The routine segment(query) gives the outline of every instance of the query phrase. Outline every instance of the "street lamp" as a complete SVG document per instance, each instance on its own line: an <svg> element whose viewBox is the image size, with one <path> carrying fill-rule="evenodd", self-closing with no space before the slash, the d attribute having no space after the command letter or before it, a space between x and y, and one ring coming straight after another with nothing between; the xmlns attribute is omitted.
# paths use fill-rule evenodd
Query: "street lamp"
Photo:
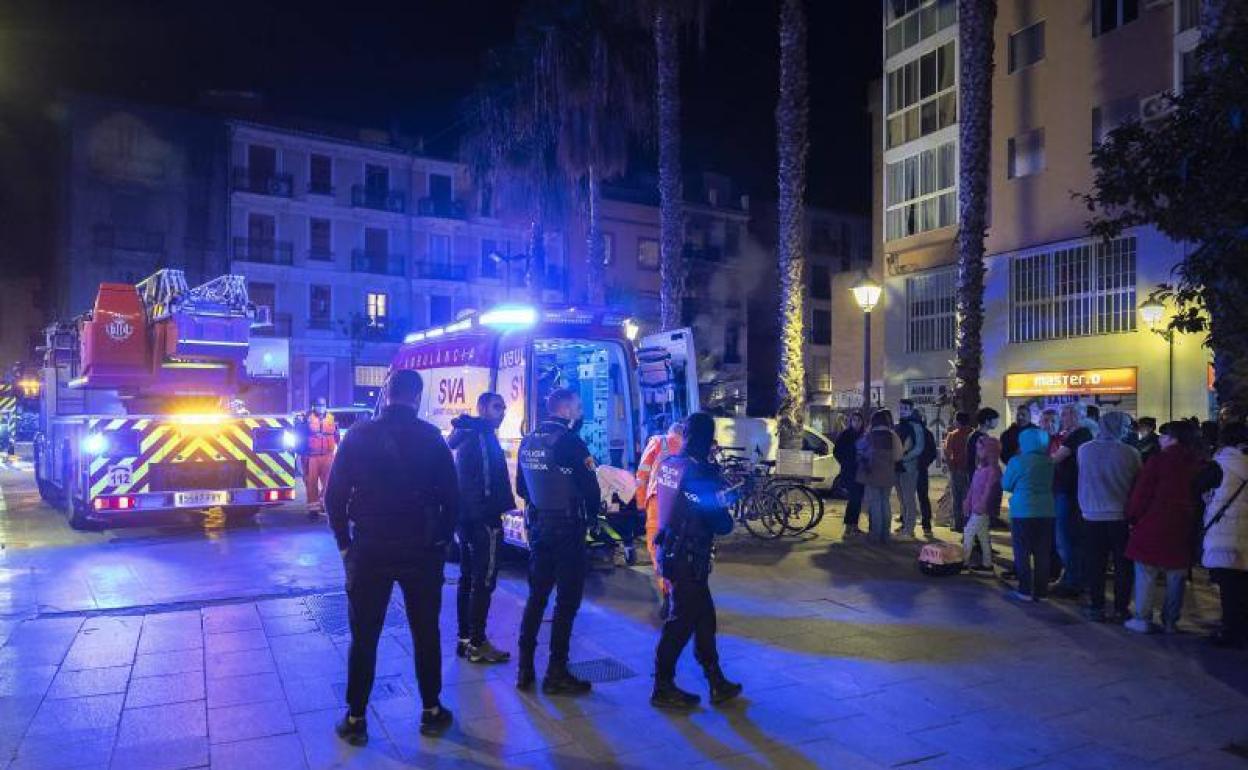
<svg viewBox="0 0 1248 770"><path fill-rule="evenodd" d="M506 264L505 281L505 300L510 300L512 281L512 273L511 266L513 262L523 261L528 262L529 256L527 253L517 254L509 256L505 256L496 252L491 252L488 256L495 264Z"/></svg>
<svg viewBox="0 0 1248 770"><path fill-rule="evenodd" d="M1166 340L1168 348L1168 421L1173 421L1173 404L1174 388L1173 384L1174 364L1174 329L1163 323L1166 312L1165 304L1157 300L1151 299L1141 304L1138 310L1141 318L1150 331L1160 336Z"/></svg>
<svg viewBox="0 0 1248 770"><path fill-rule="evenodd" d="M625 319L622 324L623 330L626 337L629 342L635 342L639 332L639 324L631 317Z"/></svg>
<svg viewBox="0 0 1248 770"><path fill-rule="evenodd" d="M871 280L865 273L862 278L851 290L858 305L864 314L864 345L863 404L862 408L865 425L870 411L871 375L871 312L878 302L882 291L880 285Z"/></svg>

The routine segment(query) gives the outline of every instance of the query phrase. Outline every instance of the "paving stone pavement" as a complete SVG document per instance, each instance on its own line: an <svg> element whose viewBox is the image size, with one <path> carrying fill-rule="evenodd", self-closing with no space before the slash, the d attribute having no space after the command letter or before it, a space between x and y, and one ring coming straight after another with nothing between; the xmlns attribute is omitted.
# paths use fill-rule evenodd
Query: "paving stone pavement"
<svg viewBox="0 0 1248 770"><path fill-rule="evenodd" d="M815 539L764 543L737 536L722 545L714 579L724 669L746 686L740 702L681 715L657 712L647 704L657 630L645 567L593 573L574 635L573 662L608 661L616 677L580 700L516 692L513 665L478 667L454 657L454 585L447 583L443 606L444 703L455 711L456 726L440 740L419 737L410 637L402 624L387 626L381 645L367 748L348 748L333 735L332 724L341 716L349 637L343 632L342 601L334 592L276 599L225 601L140 614L46 614L0 626L0 767L19 768L466 768L921 768L1088 770L1104 768L1248 769L1248 654L1210 650L1198 636L1202 623L1216 615L1202 577L1190 596L1188 633L1173 637L1129 635L1120 628L1084 623L1069 604L1018 605L1007 600L998 581L982 577L925 578L914 567L915 544L841 543L835 508ZM521 570L505 569L491 614L492 638L512 650L525 590ZM706 689L689 651L681 661L679 679L688 689ZM999 558L1008 555L998 532Z"/></svg>

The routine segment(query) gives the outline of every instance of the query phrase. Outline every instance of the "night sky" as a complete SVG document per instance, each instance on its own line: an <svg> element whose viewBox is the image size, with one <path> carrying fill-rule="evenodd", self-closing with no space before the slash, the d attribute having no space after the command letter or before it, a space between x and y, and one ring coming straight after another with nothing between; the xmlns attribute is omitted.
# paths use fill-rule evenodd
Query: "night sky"
<svg viewBox="0 0 1248 770"><path fill-rule="evenodd" d="M0 225L8 245L0 248L6 260L31 258L48 247L50 236L37 230L52 202L49 159L54 115L48 106L59 92L87 92L170 105L193 105L204 89L258 90L272 111L422 135L430 152L453 156L459 130L458 105L476 81L484 51L510 41L518 0L415 0L363 3L89 0L6 0L0 7ZM704 50L689 36L683 72L686 169L718 170L736 177L755 198L774 198L775 147L773 111L777 94L776 5L775 0L720 0L712 3ZM880 4L874 0L839 2L809 2L811 123L810 203L866 213L870 208L870 138L866 107L867 87L880 71Z"/></svg>

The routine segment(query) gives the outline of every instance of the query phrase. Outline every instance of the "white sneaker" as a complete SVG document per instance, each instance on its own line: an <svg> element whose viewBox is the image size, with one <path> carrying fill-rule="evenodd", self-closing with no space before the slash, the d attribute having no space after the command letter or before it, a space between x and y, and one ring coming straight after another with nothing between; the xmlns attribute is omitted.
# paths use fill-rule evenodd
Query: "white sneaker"
<svg viewBox="0 0 1248 770"><path fill-rule="evenodd" d="M1135 633L1147 634L1152 632L1151 624L1144 620L1133 617L1124 622L1124 628Z"/></svg>

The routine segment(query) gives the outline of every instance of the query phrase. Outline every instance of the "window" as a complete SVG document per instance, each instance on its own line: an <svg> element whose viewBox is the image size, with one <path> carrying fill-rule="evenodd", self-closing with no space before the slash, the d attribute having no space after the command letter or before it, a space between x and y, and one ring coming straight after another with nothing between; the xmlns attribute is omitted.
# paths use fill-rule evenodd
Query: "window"
<svg viewBox="0 0 1248 770"><path fill-rule="evenodd" d="M740 239L741 229L739 224L735 222L726 222L724 229L724 243L723 250L725 256L732 257L737 256L740 251Z"/></svg>
<svg viewBox="0 0 1248 770"><path fill-rule="evenodd" d="M831 454L831 448L828 443L812 432L805 430L802 437L802 449L811 452L820 457Z"/></svg>
<svg viewBox="0 0 1248 770"><path fill-rule="evenodd" d="M388 373L388 367L375 365L357 365L355 368L355 385L359 387L380 387L384 386Z"/></svg>
<svg viewBox="0 0 1248 770"><path fill-rule="evenodd" d="M740 364L742 361L740 353L740 327L735 324L729 324L725 328L723 364Z"/></svg>
<svg viewBox="0 0 1248 770"><path fill-rule="evenodd" d="M248 300L258 308L267 307L271 318L276 318L276 285L272 282L248 282Z"/></svg>
<svg viewBox="0 0 1248 770"><path fill-rule="evenodd" d="M432 295L429 300L430 312L430 316L429 321L431 326L446 324L451 322L454 316L453 303L453 298L449 296L437 295Z"/></svg>
<svg viewBox="0 0 1248 770"><path fill-rule="evenodd" d="M956 22L956 0L893 0L886 4L886 56L890 57L912 46L950 26Z"/></svg>
<svg viewBox="0 0 1248 770"><path fill-rule="evenodd" d="M452 198L452 180L450 176L443 174L430 174L429 179L429 197L436 201L449 202Z"/></svg>
<svg viewBox="0 0 1248 770"><path fill-rule="evenodd" d="M314 218L309 219L309 259L316 260L332 260L333 256L331 244L332 239L330 219Z"/></svg>
<svg viewBox="0 0 1248 770"><path fill-rule="evenodd" d="M332 178L332 159L328 156L314 153L309 156L309 193L329 195L333 193Z"/></svg>
<svg viewBox="0 0 1248 770"><path fill-rule="evenodd" d="M886 239L891 240L956 224L956 154L954 141L886 165Z"/></svg>
<svg viewBox="0 0 1248 770"><path fill-rule="evenodd" d="M1041 21L1023 29L1009 36L1008 45L1008 71L1012 73L1018 70L1036 63L1044 59L1045 55L1045 23Z"/></svg>
<svg viewBox="0 0 1248 770"><path fill-rule="evenodd" d="M827 310L814 309L812 313L811 336L811 343L815 345L830 345L832 340L831 319L831 312Z"/></svg>
<svg viewBox="0 0 1248 770"><path fill-rule="evenodd" d="M831 299L831 278L829 269L826 265L818 264L814 264L811 270L811 282L810 289L812 298L819 299Z"/></svg>
<svg viewBox="0 0 1248 770"><path fill-rule="evenodd" d="M321 361L310 361L308 365L308 396L309 404L315 403L317 399L323 398L333 404L332 392L333 387L333 366L331 362Z"/></svg>
<svg viewBox="0 0 1248 770"><path fill-rule="evenodd" d="M500 263L499 259L503 256L499 251L498 242L492 239L482 239L481 246L480 275L484 278L498 278L500 271Z"/></svg>
<svg viewBox="0 0 1248 770"><path fill-rule="evenodd" d="M939 48L889 72L886 77L887 121L887 147L891 148L916 139L956 123L956 76L955 43L950 41Z"/></svg>
<svg viewBox="0 0 1248 770"><path fill-rule="evenodd" d="M331 322L331 287L327 285L314 285L310 285L309 318L308 328L319 329L329 329Z"/></svg>
<svg viewBox="0 0 1248 770"><path fill-rule="evenodd" d="M614 260L614 243L615 241L614 234L609 232L602 232L603 250L603 262L604 266L613 264Z"/></svg>
<svg viewBox="0 0 1248 770"><path fill-rule="evenodd" d="M368 292L366 295L366 314L370 326L384 327L388 316L388 295L384 293L374 292Z"/></svg>
<svg viewBox="0 0 1248 770"><path fill-rule="evenodd" d="M950 350L954 347L955 324L955 292L956 274L954 270L943 270L924 275L908 277L905 285L907 314L907 352L919 352Z"/></svg>
<svg viewBox="0 0 1248 770"><path fill-rule="evenodd" d="M1180 93L1189 88L1199 71L1199 62L1196 50L1192 50L1181 52L1179 61Z"/></svg>
<svg viewBox="0 0 1248 770"><path fill-rule="evenodd" d="M643 269L652 270L658 270L660 253L659 241L655 239L645 238L638 238L637 262L639 267Z"/></svg>
<svg viewBox="0 0 1248 770"><path fill-rule="evenodd" d="M1007 148L1008 178L1013 179L1037 174L1045 168L1045 154L1044 129L1036 129L1007 140Z"/></svg>
<svg viewBox="0 0 1248 770"><path fill-rule="evenodd" d="M389 175L387 167L371 164L365 164L365 189L370 192L383 194L389 192Z"/></svg>
<svg viewBox="0 0 1248 770"><path fill-rule="evenodd" d="M823 392L831 392L830 360L829 356L810 356L807 375L808 387L814 391Z"/></svg>
<svg viewBox="0 0 1248 770"><path fill-rule="evenodd" d="M450 263L450 239L449 235L429 234L429 261L434 264L438 264L445 265Z"/></svg>
<svg viewBox="0 0 1248 770"><path fill-rule="evenodd" d="M1048 252L1016 257L1010 261L1010 342L1024 342L1133 331L1136 324L1136 241L1134 237L1124 237L1108 242L1089 242Z"/></svg>
<svg viewBox="0 0 1248 770"><path fill-rule="evenodd" d="M365 227L364 232L364 253L369 256L386 257L389 252L389 230L381 228Z"/></svg>
<svg viewBox="0 0 1248 770"><path fill-rule="evenodd" d="M1201 0L1178 0L1177 4L1177 31L1181 32L1198 27L1200 21L1201 7L1202 3Z"/></svg>
<svg viewBox="0 0 1248 770"><path fill-rule="evenodd" d="M1094 108L1092 114L1092 138L1094 146L1103 143L1112 131L1131 120L1139 119L1139 100L1133 96L1122 99L1116 100Z"/></svg>
<svg viewBox="0 0 1248 770"><path fill-rule="evenodd" d="M1139 0L1094 0L1094 36L1105 34L1138 18Z"/></svg>
<svg viewBox="0 0 1248 770"><path fill-rule="evenodd" d="M277 152L275 148L259 145L248 145L248 168L251 179L266 182L277 174ZM263 186L258 189L265 189Z"/></svg>

